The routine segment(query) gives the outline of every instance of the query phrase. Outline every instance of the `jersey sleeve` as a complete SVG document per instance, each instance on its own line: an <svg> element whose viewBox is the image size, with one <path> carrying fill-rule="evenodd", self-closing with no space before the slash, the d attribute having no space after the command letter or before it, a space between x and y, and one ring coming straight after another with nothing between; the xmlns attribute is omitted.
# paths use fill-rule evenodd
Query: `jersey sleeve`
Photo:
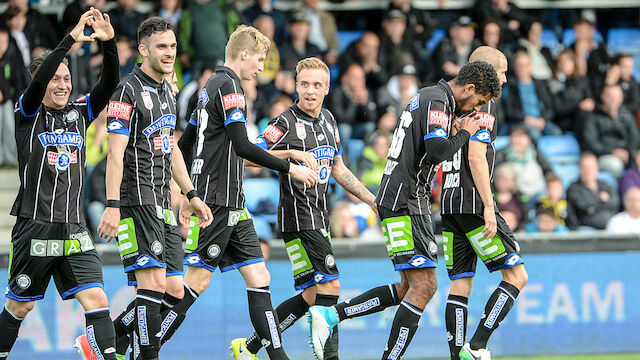
<svg viewBox="0 0 640 360"><path fill-rule="evenodd" d="M131 88L124 83L121 83L116 89L109 102L107 110L107 132L122 134L130 137L130 123L134 108L134 99Z"/></svg>
<svg viewBox="0 0 640 360"><path fill-rule="evenodd" d="M335 155L342 155L341 140L338 127L337 120L336 122L334 115L329 112L331 116L334 133L333 135L336 143L336 151Z"/></svg>
<svg viewBox="0 0 640 360"><path fill-rule="evenodd" d="M281 150L286 149L285 141L284 140L289 133L289 124L287 120L283 115L271 120L263 132L262 135L257 138L255 144L265 150Z"/></svg>
<svg viewBox="0 0 640 360"><path fill-rule="evenodd" d="M77 99L72 104L81 110L82 114L88 119L87 127L95 120L95 116L92 110L91 105L91 99L90 94L87 94Z"/></svg>
<svg viewBox="0 0 640 360"><path fill-rule="evenodd" d="M204 107L213 114L214 106L219 106L221 109L221 113L224 124L225 127L232 123L237 122L246 123L246 100L241 88L234 80L231 79L226 82L218 89L219 93L217 95L219 104L214 104L210 102ZM209 82L205 88L206 90L209 86Z"/></svg>
<svg viewBox="0 0 640 360"><path fill-rule="evenodd" d="M488 144L495 140L496 135L495 112L495 104L491 101L483 106L478 113L480 117L480 129L469 139L472 141L477 141L482 142Z"/></svg>
<svg viewBox="0 0 640 360"><path fill-rule="evenodd" d="M190 117L188 123L193 125L196 126L198 125L198 115L197 113L198 109L207 108L205 107L209 104L210 100L206 87L199 92L198 98L195 109L194 110L190 115Z"/></svg>
<svg viewBox="0 0 640 360"><path fill-rule="evenodd" d="M445 139L448 137L449 123L449 115L447 112L444 102L437 100L432 100L426 107L426 133L424 136L423 140L425 140L436 137Z"/></svg>

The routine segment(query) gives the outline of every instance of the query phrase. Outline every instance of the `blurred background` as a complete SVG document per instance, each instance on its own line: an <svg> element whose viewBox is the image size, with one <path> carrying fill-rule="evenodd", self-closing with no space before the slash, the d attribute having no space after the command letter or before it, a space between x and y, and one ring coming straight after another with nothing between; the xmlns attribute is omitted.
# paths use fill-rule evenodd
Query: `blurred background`
<svg viewBox="0 0 640 360"><path fill-rule="evenodd" d="M588 359L578 354L598 354L589 359L640 359L640 211L640 4L633 0L341 0L163 0L155 1L119 0L31 1L13 0L0 3L0 128L0 277L6 277L13 219L8 213L19 186L13 123L13 105L30 80L24 66L45 50L54 47L91 5L109 13L116 32L121 77L131 71L138 60L135 29L148 15L160 15L173 23L179 44L176 72L178 80L178 136L195 107L199 90L223 60L227 37L238 24L252 24L272 40L264 70L255 80L243 82L249 109L248 136L255 140L269 121L295 102L295 64L301 59L315 55L330 65L332 89L324 104L337 117L345 161L366 187L375 193L383 173L391 136L400 112L420 87L453 78L475 48L484 44L501 50L509 60L508 82L497 104L498 131L494 191L499 209L519 239L530 278L513 311L489 343L494 356L559 355L557 359ZM368 207L333 183L330 190L331 228L344 299L376 285L400 279L389 262L378 220ZM232 338L250 335L245 292L238 274L215 275L211 289L196 303L179 334L162 350L167 359L228 359L226 348ZM83 331L83 314L79 304L61 301L52 286L46 299L38 303L23 325L12 359L74 359L72 340ZM274 304L293 294L291 269L276 224L279 185L274 173L264 169L247 168L244 191L271 271ZM392 319L393 308L383 313L341 324L341 355L343 359L376 359L383 348ZM103 113L90 127L87 144L87 189L85 207L87 221L95 231L105 207L106 130ZM444 358L448 354L442 314L449 281L442 267L438 270L440 289L428 307L406 359ZM69 54L74 96L79 97L90 90L99 77L102 60L97 44L75 44ZM93 237L103 255L105 286L115 315L129 302L133 291L127 287L115 244ZM285 345L293 359L311 359L304 321L285 333ZM470 315L479 313L500 277L480 272L470 304ZM433 221L439 235L439 177L433 188ZM179 207L179 190L174 190L175 208ZM470 330L479 319L469 318Z"/></svg>

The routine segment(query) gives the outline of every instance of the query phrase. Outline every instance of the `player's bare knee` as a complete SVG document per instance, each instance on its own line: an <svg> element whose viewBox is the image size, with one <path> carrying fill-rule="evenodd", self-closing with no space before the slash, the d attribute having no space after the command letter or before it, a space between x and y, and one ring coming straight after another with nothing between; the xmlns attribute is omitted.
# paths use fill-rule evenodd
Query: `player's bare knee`
<svg viewBox="0 0 640 360"><path fill-rule="evenodd" d="M519 264L514 267L509 269L505 269L503 272L503 280L508 283L512 284L520 290L526 286L528 279L528 274L525 269L523 264Z"/></svg>
<svg viewBox="0 0 640 360"><path fill-rule="evenodd" d="M29 312L33 309L35 305L35 301L21 302L10 299L7 299L6 307L11 313L17 317L25 318Z"/></svg>
<svg viewBox="0 0 640 360"><path fill-rule="evenodd" d="M168 277L166 284L166 293L167 293L176 298L180 299L184 297L184 282L182 277L177 276L173 277Z"/></svg>
<svg viewBox="0 0 640 360"><path fill-rule="evenodd" d="M339 295L340 287L340 285L339 280L335 279L321 284L317 284L318 290L318 292L322 294L335 295Z"/></svg>
<svg viewBox="0 0 640 360"><path fill-rule="evenodd" d="M466 277L462 278L456 279L452 281L449 293L452 295L456 295L460 296L469 297L472 289L473 283L473 277Z"/></svg>
<svg viewBox="0 0 640 360"><path fill-rule="evenodd" d="M394 284L394 287L397 295L399 299L403 299L407 292L409 287L407 282L406 280L404 281L398 282Z"/></svg>

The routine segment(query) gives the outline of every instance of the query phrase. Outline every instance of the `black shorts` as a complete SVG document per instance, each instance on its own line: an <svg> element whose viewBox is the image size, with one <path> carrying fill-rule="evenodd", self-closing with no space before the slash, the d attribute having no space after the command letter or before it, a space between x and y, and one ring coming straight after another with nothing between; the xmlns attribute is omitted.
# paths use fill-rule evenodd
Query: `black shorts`
<svg viewBox="0 0 640 360"><path fill-rule="evenodd" d="M63 300L72 298L77 292L94 287L103 287L103 280L100 260L94 246L88 229L85 224L64 223L52 223L18 217L13 229L8 272L9 280L5 296L16 301L25 302L43 299L52 275L58 291Z"/></svg>
<svg viewBox="0 0 640 360"><path fill-rule="evenodd" d="M332 250L330 234L324 230L307 230L298 232L284 232L282 235L293 271L294 281L295 290L303 290L311 286L337 279L340 277Z"/></svg>
<svg viewBox="0 0 640 360"><path fill-rule="evenodd" d="M163 268L167 268L166 261L165 218L164 210L154 205L142 205L138 206L128 206L120 208L121 218L118 234L118 244L121 257L123 261L124 269L127 273L142 269L154 267Z"/></svg>
<svg viewBox="0 0 640 360"><path fill-rule="evenodd" d="M452 215L442 215L444 242L443 246L446 266L451 280L467 277L474 277L476 268L477 256L481 259L490 272L515 266L524 263L520 257L520 247L508 225L500 214L496 212L497 228L496 235L490 240L486 240L482 234L485 223L482 216L470 214Z"/></svg>
<svg viewBox="0 0 640 360"><path fill-rule="evenodd" d="M184 276L183 263L184 252L182 242L182 237L179 228L175 222L175 218L172 211L169 219L174 219L174 223L169 220L165 221L165 246L166 274L167 277L172 276ZM127 272L128 286L137 286L137 283L134 272Z"/></svg>
<svg viewBox="0 0 640 360"><path fill-rule="evenodd" d="M189 266L202 267L213 272L218 266L221 272L227 272L253 263L264 262L264 259L258 238L254 228L250 213L246 209L239 210L222 206L212 206L213 222L207 227L203 229L198 227L198 217L192 216L185 246L185 258L183 264Z"/></svg>
<svg viewBox="0 0 640 360"><path fill-rule="evenodd" d="M394 265L396 271L421 268L434 268L437 264L437 246L432 228L430 215L410 215L407 209L402 209L398 211L393 211L385 207L379 206L379 211L383 233L386 241L388 253Z"/></svg>

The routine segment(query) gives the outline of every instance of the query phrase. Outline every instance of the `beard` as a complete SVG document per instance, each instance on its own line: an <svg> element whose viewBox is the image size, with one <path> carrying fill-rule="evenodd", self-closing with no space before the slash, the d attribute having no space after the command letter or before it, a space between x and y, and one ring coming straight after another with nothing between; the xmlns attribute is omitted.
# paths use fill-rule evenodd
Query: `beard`
<svg viewBox="0 0 640 360"><path fill-rule="evenodd" d="M161 61L161 58L150 58L150 63L149 61L150 66L155 72L166 75L173 73L174 69L173 67L168 72L163 69Z"/></svg>

